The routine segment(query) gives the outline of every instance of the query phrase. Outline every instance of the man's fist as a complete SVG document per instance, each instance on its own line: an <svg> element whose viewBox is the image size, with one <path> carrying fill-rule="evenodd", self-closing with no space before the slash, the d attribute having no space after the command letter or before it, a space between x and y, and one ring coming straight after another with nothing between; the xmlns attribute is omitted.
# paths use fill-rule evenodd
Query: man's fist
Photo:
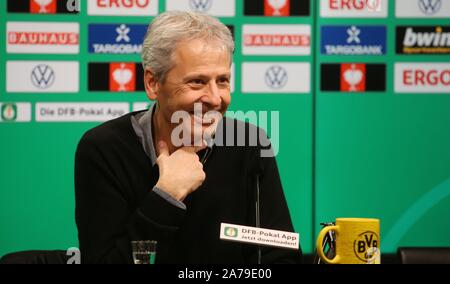
<svg viewBox="0 0 450 284"><path fill-rule="evenodd" d="M186 196L196 190L205 180L206 176L203 170L203 166L198 157L197 152L205 148L207 146L195 147L183 147L174 152L170 156L168 147L166 143L162 141L160 141L157 146L159 151L159 155L156 161L159 167L159 179L156 185L159 189L164 191L176 199L182 201L186 198Z"/></svg>

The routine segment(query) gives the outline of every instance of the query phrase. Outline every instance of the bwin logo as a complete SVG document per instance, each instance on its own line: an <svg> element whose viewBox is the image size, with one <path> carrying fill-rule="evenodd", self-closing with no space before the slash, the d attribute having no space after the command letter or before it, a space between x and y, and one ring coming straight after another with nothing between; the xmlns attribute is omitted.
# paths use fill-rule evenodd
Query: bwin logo
<svg viewBox="0 0 450 284"><path fill-rule="evenodd" d="M286 84L288 80L288 74L286 70L283 67L279 66L272 66L266 71L265 76L265 81L268 86L273 89L279 89L283 88Z"/></svg>
<svg viewBox="0 0 450 284"><path fill-rule="evenodd" d="M191 9L196 11L203 12L209 11L211 8L213 0L190 0L189 3Z"/></svg>
<svg viewBox="0 0 450 284"><path fill-rule="evenodd" d="M419 7L424 14L431 15L436 14L441 8L442 4L442 0L419 0L418 5L419 3Z"/></svg>
<svg viewBox="0 0 450 284"><path fill-rule="evenodd" d="M53 70L50 66L44 64L40 64L33 69L31 73L31 80L33 85L40 89L46 89L50 87L54 82L55 78L55 74Z"/></svg>

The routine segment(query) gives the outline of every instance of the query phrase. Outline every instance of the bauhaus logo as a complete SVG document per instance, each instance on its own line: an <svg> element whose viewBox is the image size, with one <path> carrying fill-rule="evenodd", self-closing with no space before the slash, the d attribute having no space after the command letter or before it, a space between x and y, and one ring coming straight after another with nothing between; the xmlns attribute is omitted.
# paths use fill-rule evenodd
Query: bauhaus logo
<svg viewBox="0 0 450 284"><path fill-rule="evenodd" d="M308 16L310 13L310 0L244 0L244 15L251 16L262 16L277 17L300 16Z"/></svg>
<svg viewBox="0 0 450 284"><path fill-rule="evenodd" d="M396 16L402 18L450 18L450 0L396 0Z"/></svg>
<svg viewBox="0 0 450 284"><path fill-rule="evenodd" d="M34 54L38 53L47 54L75 54L79 53L79 23L64 23L28 22L7 22L7 53L30 53Z"/></svg>
<svg viewBox="0 0 450 284"><path fill-rule="evenodd" d="M344 63L340 64L321 64L321 90L324 91L351 92L381 92L386 90L386 65L382 64L349 63Z"/></svg>
<svg viewBox="0 0 450 284"><path fill-rule="evenodd" d="M173 10L186 11L195 11L200 12L207 13L214 16L223 17L231 17L235 16L235 1L223 0L166 0L166 10L169 11Z"/></svg>
<svg viewBox="0 0 450 284"><path fill-rule="evenodd" d="M242 64L242 93L309 93L311 84L310 77L310 63L272 62L246 62Z"/></svg>
<svg viewBox="0 0 450 284"><path fill-rule="evenodd" d="M74 61L8 61L6 71L6 86L8 92L22 92L45 93L74 93L79 91L79 63ZM17 76L17 74L21 74L21 76Z"/></svg>
<svg viewBox="0 0 450 284"><path fill-rule="evenodd" d="M153 16L158 14L158 0L88 0L88 15L125 16Z"/></svg>
<svg viewBox="0 0 450 284"><path fill-rule="evenodd" d="M244 55L309 55L311 52L311 27L308 25L243 25L243 44L242 51Z"/></svg>
<svg viewBox="0 0 450 284"><path fill-rule="evenodd" d="M320 0L320 12L322 17L335 17L348 18L352 17L357 18L383 18L387 17L388 13L388 0Z"/></svg>
<svg viewBox="0 0 450 284"><path fill-rule="evenodd" d="M89 31L89 53L116 54L140 54L142 50L142 43L147 30L147 25L129 24L90 24L88 29Z"/></svg>
<svg viewBox="0 0 450 284"><path fill-rule="evenodd" d="M27 122L31 121L31 104L29 103L25 103L19 102L21 103L13 102L0 102L0 122Z"/></svg>
<svg viewBox="0 0 450 284"><path fill-rule="evenodd" d="M143 71L141 63L119 62L115 62L113 63L89 63L88 68L88 87L89 91L99 91L122 92L127 92L144 91L143 76Z"/></svg>
<svg viewBox="0 0 450 284"><path fill-rule="evenodd" d="M386 26L322 26L321 31L321 53L327 55L382 55L386 54Z"/></svg>
<svg viewBox="0 0 450 284"><path fill-rule="evenodd" d="M74 9L78 6L76 4L76 0L8 0L7 5L7 9L8 13L21 13L44 14L57 14L61 13L65 14L70 13L78 13L80 9Z"/></svg>
<svg viewBox="0 0 450 284"><path fill-rule="evenodd" d="M413 63L395 63L395 92L400 93L443 93L450 94L450 63L424 63L417 62Z"/></svg>
<svg viewBox="0 0 450 284"><path fill-rule="evenodd" d="M450 26L397 26L397 39L396 48L397 54L450 54Z"/></svg>

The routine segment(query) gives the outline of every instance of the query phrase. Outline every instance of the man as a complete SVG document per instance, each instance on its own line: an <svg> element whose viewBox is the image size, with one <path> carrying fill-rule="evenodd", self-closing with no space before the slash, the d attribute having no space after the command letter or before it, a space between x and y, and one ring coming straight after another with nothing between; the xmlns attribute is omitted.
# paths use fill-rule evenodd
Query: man
<svg viewBox="0 0 450 284"><path fill-rule="evenodd" d="M297 251L269 248L263 248L259 256L258 247L219 240L221 222L252 226L256 226L256 219L260 217L260 227L289 231L293 229L274 157L262 158L260 152L262 143L251 146L223 146L225 137L232 131L232 135L247 135L235 131L233 126L245 125L246 133L255 128L232 119L220 119L230 103L230 70L234 45L230 31L215 18L200 13L176 12L167 12L156 17L150 26L145 39L142 53L145 87L148 98L156 102L149 110L131 113L103 124L87 132L78 145L75 164L76 216L81 254L83 263L132 263L131 240L157 240L156 263L247 263L298 262L302 253ZM255 215L255 183L260 183L260 216Z"/></svg>

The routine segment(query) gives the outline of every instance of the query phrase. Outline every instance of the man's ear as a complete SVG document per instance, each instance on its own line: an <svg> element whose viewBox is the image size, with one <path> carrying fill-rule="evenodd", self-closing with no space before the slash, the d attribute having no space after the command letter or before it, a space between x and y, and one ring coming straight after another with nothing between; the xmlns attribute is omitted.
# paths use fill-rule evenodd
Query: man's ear
<svg viewBox="0 0 450 284"><path fill-rule="evenodd" d="M151 70L147 69L144 72L144 84L146 92L147 97L151 100L156 100L159 94L159 85L158 81Z"/></svg>

